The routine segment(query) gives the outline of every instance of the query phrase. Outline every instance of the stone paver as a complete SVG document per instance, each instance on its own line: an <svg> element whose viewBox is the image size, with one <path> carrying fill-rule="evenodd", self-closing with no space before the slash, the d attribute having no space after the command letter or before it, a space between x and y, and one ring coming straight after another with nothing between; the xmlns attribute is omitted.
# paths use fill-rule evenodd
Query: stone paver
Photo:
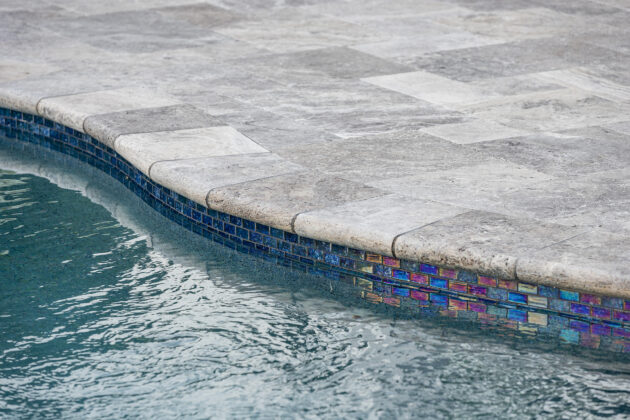
<svg viewBox="0 0 630 420"><path fill-rule="evenodd" d="M630 149L630 6L624 0L507 0L230 1L140 0L136 1L50 0L23 3L0 0L0 106L40 115L85 132L108 144L156 181L200 203L262 223L366 250L499 274L547 284L573 285L590 290L630 289L630 279L623 263L628 254Z"/></svg>

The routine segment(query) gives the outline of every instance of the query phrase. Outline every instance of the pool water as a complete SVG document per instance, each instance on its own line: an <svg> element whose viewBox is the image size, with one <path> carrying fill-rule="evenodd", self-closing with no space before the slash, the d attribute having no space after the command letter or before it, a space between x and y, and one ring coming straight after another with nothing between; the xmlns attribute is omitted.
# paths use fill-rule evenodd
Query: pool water
<svg viewBox="0 0 630 420"><path fill-rule="evenodd" d="M532 418L627 417L630 413L630 360L627 355L591 350L565 344L552 338L536 339L440 317L407 318L393 312L384 312L347 298L325 280L282 269L209 243L168 222L111 179L69 158L26 145L14 149L9 142L0 143L0 417L13 418L253 418Z"/></svg>

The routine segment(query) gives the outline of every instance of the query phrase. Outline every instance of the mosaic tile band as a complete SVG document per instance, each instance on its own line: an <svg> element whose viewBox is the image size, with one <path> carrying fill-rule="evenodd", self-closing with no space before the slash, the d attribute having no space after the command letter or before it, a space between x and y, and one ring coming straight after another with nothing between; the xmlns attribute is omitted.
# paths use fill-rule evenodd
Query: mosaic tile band
<svg viewBox="0 0 630 420"><path fill-rule="evenodd" d="M488 277L471 272L392 258L304 237L207 208L155 183L113 150L88 135L38 116L0 108L0 136L27 142L69 155L101 170L119 181L158 212L192 232L239 251L254 255L284 266L322 276L351 285L354 294L372 303L386 305L413 313L437 313L490 323L525 332L556 335L568 342L591 347L630 352L630 300Z"/></svg>

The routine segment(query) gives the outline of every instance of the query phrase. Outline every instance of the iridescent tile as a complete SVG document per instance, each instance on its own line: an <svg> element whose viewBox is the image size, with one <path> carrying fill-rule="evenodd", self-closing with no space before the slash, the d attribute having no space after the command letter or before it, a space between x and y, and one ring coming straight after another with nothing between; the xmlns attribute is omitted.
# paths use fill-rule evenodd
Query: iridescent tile
<svg viewBox="0 0 630 420"><path fill-rule="evenodd" d="M457 276L457 280L460 281L475 284L477 283L477 274L472 272L463 270L459 270Z"/></svg>
<svg viewBox="0 0 630 420"><path fill-rule="evenodd" d="M560 290L559 294L560 298L561 299L569 301L573 301L578 302L579 300L579 293L570 291Z"/></svg>
<svg viewBox="0 0 630 420"><path fill-rule="evenodd" d="M391 286L382 284L383 283L374 283L373 286L373 291L374 291L380 294L387 295L391 295ZM328 272L330 271L326 271L324 272Z"/></svg>
<svg viewBox="0 0 630 420"><path fill-rule="evenodd" d="M324 259L326 263L333 265L339 265L339 256L334 254L330 254L326 253Z"/></svg>
<svg viewBox="0 0 630 420"><path fill-rule="evenodd" d="M364 291L364 295L365 299L372 303L380 303L383 301L383 297L373 293L365 292Z"/></svg>
<svg viewBox="0 0 630 420"><path fill-rule="evenodd" d="M522 292L523 293L533 294L537 294L538 290L537 286L524 283L519 283L518 286L518 291Z"/></svg>
<svg viewBox="0 0 630 420"><path fill-rule="evenodd" d="M392 293L395 295L399 296L408 297L410 293L410 289L397 287L392 287Z"/></svg>
<svg viewBox="0 0 630 420"><path fill-rule="evenodd" d="M507 301L508 297L508 291L504 289L494 288L490 287L489 289L488 287L487 297L501 301Z"/></svg>
<svg viewBox="0 0 630 420"><path fill-rule="evenodd" d="M630 322L630 312L614 311L614 319L618 321L626 322Z"/></svg>
<svg viewBox="0 0 630 420"><path fill-rule="evenodd" d="M415 273L411 273L410 280L410 281L421 284L428 284L429 282L429 276L422 274Z"/></svg>
<svg viewBox="0 0 630 420"><path fill-rule="evenodd" d="M480 303L476 302L469 302L468 307L469 305L469 310L475 312L482 313L486 312L487 308L485 304Z"/></svg>
<svg viewBox="0 0 630 420"><path fill-rule="evenodd" d="M509 309L508 312L508 319L519 322L527 322L527 312L522 310L514 309Z"/></svg>
<svg viewBox="0 0 630 420"><path fill-rule="evenodd" d="M396 267L396 268L400 267L400 262L398 259L391 257L384 256L382 259L383 260L383 264L392 267Z"/></svg>
<svg viewBox="0 0 630 420"><path fill-rule="evenodd" d="M424 273L437 275L438 273L438 267L432 265L426 264L421 264L420 269L420 271Z"/></svg>
<svg viewBox="0 0 630 420"><path fill-rule="evenodd" d="M530 323L539 325L543 326L547 326L548 324L548 318L546 314L535 312L530 312L532 311L528 312L528 322Z"/></svg>
<svg viewBox="0 0 630 420"><path fill-rule="evenodd" d="M598 296L591 294L580 293L580 302L593 305L601 305L601 298Z"/></svg>
<svg viewBox="0 0 630 420"><path fill-rule="evenodd" d="M468 284L464 283L459 283L451 281L449 285L449 288L452 290L459 292L466 293L468 289Z"/></svg>
<svg viewBox="0 0 630 420"><path fill-rule="evenodd" d="M587 332L588 333L582 333L581 336L580 341L580 345L584 347L596 349L599 348L600 344L600 337L596 335L593 335Z"/></svg>
<svg viewBox="0 0 630 420"><path fill-rule="evenodd" d="M630 338L630 330L622 328L614 328L613 331L613 336L617 337Z"/></svg>
<svg viewBox="0 0 630 420"><path fill-rule="evenodd" d="M356 261L355 264L355 269L356 269L365 273L373 274L373 265L370 263L366 262Z"/></svg>
<svg viewBox="0 0 630 420"><path fill-rule="evenodd" d="M488 305L487 308L487 313L496 316L503 318L507 318L507 309L499 307L492 305Z"/></svg>
<svg viewBox="0 0 630 420"><path fill-rule="evenodd" d="M411 290L410 293L410 297L413 299L423 301L428 301L429 299L429 295L428 293L415 290Z"/></svg>
<svg viewBox="0 0 630 420"><path fill-rule="evenodd" d="M570 328L577 331L584 332L588 332L590 329L590 324L586 322L575 320L571 320L569 324Z"/></svg>
<svg viewBox="0 0 630 420"><path fill-rule="evenodd" d="M630 301L626 300L625 302L624 300L624 305L623 309L629 311L630 311Z"/></svg>
<svg viewBox="0 0 630 420"><path fill-rule="evenodd" d="M377 254L373 254L367 253L365 255L365 259L370 262L379 263L379 264L382 263L382 256Z"/></svg>
<svg viewBox="0 0 630 420"><path fill-rule="evenodd" d="M392 268L387 266L379 265L375 265L373 266L374 272L374 274L381 276L392 277Z"/></svg>
<svg viewBox="0 0 630 420"><path fill-rule="evenodd" d="M401 302L399 298L389 297L384 297L383 299L383 303L384 303L391 306L400 307L400 302Z"/></svg>
<svg viewBox="0 0 630 420"><path fill-rule="evenodd" d="M535 307L546 308L547 308L548 304L548 299L545 297L541 296L529 295L528 298L528 304Z"/></svg>
<svg viewBox="0 0 630 420"><path fill-rule="evenodd" d="M511 292L509 293L508 294L508 301L516 303L527 304L528 300L527 299L527 295L519 293Z"/></svg>
<svg viewBox="0 0 630 420"><path fill-rule="evenodd" d="M569 312L569 302L564 300L552 298L549 302L551 310L552 309L561 312Z"/></svg>
<svg viewBox="0 0 630 420"><path fill-rule="evenodd" d="M447 289L448 287L448 280L432 277L430 279L430 285L434 287L439 288Z"/></svg>
<svg viewBox="0 0 630 420"><path fill-rule="evenodd" d="M410 276L408 272L403 270L395 269L393 269L392 272L392 277L401 280L408 281L410 280Z"/></svg>
<svg viewBox="0 0 630 420"><path fill-rule="evenodd" d="M469 293L476 295L482 296L486 296L487 294L487 289L486 287L471 285L469 287Z"/></svg>
<svg viewBox="0 0 630 420"><path fill-rule="evenodd" d="M616 309L623 309L623 306L624 302L622 299L618 298L603 296L602 299L602 305L609 308Z"/></svg>
<svg viewBox="0 0 630 420"><path fill-rule="evenodd" d="M591 333L596 335L605 336L609 336L611 333L611 327L607 325L597 324L592 324L591 327Z"/></svg>
<svg viewBox="0 0 630 420"><path fill-rule="evenodd" d="M560 338L565 341L569 343L576 344L578 344L580 336L578 331L567 329L562 329L560 333Z"/></svg>
<svg viewBox="0 0 630 420"><path fill-rule="evenodd" d="M590 315L590 306L580 304L572 303L570 305L570 312L577 314L586 315Z"/></svg>
<svg viewBox="0 0 630 420"><path fill-rule="evenodd" d="M592 310L593 317L601 319L610 319L611 317L611 310L607 308L599 307L593 307Z"/></svg>
<svg viewBox="0 0 630 420"><path fill-rule="evenodd" d="M517 283L516 281L506 280L499 280L498 283L499 288L507 289L512 290L516 290L517 288Z"/></svg>
<svg viewBox="0 0 630 420"><path fill-rule="evenodd" d="M361 288L367 290L373 290L373 283L370 281L365 279L357 278L356 281L356 285Z"/></svg>
<svg viewBox="0 0 630 420"><path fill-rule="evenodd" d="M439 274L441 277L445 277L451 279L456 279L457 277L457 270L442 268L439 269Z"/></svg>
<svg viewBox="0 0 630 420"><path fill-rule="evenodd" d="M487 286L496 287L497 281L496 279L489 277L482 276L478 276L478 284L485 286Z"/></svg>
<svg viewBox="0 0 630 420"><path fill-rule="evenodd" d="M420 270L420 264L417 262L410 261L406 260L400 260L400 268L404 269L411 272L419 272Z"/></svg>
<svg viewBox="0 0 630 420"><path fill-rule="evenodd" d="M447 296L442 295L434 293L431 293L430 296L431 303L437 305L442 306L446 306L448 302L448 300Z"/></svg>
<svg viewBox="0 0 630 420"><path fill-rule="evenodd" d="M449 309L456 310L467 310L467 303L468 302L457 299L450 298L449 301Z"/></svg>

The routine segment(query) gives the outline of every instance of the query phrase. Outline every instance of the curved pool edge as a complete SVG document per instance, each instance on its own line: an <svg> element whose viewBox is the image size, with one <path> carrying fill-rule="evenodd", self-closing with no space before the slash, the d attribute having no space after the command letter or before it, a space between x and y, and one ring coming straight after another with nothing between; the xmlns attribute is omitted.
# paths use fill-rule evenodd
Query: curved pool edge
<svg viewBox="0 0 630 420"><path fill-rule="evenodd" d="M112 149L86 134L39 116L0 108L0 134L10 139L29 142L76 158L112 176L161 214L192 232L236 250L262 258L280 265L350 284L356 288L360 297L370 302L404 309L413 312L436 309L451 314L475 314L479 319L498 320L542 330L558 329L579 334L568 341L580 341L583 334L623 341L624 349L630 349L630 320L630 301L615 296L587 293L570 288L563 289L486 276L481 274L386 256L301 236L203 206L154 182Z"/></svg>

